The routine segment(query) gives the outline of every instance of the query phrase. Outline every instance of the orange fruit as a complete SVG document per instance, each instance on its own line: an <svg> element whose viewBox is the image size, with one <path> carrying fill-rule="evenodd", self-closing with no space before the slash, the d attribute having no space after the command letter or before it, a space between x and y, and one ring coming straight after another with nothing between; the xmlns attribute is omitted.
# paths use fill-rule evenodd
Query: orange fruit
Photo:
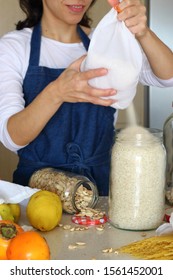
<svg viewBox="0 0 173 280"><path fill-rule="evenodd" d="M7 249L7 259L10 260L49 260L50 258L50 250L47 242L45 238L41 236L42 235L35 231L28 231L20 234L13 238L10 243Z"/></svg>
<svg viewBox="0 0 173 280"><path fill-rule="evenodd" d="M12 238L13 238L17 235L24 231L19 225L11 221L7 220L0 220L0 260L5 260L7 259L6 252L8 247L10 243Z"/></svg>

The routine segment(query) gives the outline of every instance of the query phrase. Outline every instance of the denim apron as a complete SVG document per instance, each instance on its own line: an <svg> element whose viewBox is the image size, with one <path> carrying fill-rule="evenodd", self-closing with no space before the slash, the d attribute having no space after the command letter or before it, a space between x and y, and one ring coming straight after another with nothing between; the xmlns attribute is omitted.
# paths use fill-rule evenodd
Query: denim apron
<svg viewBox="0 0 173 280"><path fill-rule="evenodd" d="M24 186L28 185L30 177L36 170L47 167L51 167L80 174L87 177L96 184L100 195L107 195L109 186L110 151L114 140L114 127L113 125L115 109L108 107L96 105L89 103L69 103L65 102L61 106L39 134L38 137L25 147L18 151L19 161L17 168L13 175L13 181ZM47 67L39 66L41 39L41 26L39 24L34 27L31 39L31 48L29 64L24 80L23 87L25 102L25 106L28 106L33 100L47 85L58 77L65 69L51 69ZM87 51L90 41L88 37L78 25L78 33Z"/></svg>

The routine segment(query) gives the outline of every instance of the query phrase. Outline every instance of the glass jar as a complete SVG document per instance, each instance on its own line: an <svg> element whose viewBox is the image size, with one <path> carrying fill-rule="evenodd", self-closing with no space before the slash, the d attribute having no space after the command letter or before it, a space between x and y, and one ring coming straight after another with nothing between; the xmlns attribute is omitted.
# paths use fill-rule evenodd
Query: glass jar
<svg viewBox="0 0 173 280"><path fill-rule="evenodd" d="M163 139L167 154L166 175L166 199L169 204L173 205L173 112L166 120L163 127Z"/></svg>
<svg viewBox="0 0 173 280"><path fill-rule="evenodd" d="M153 128L146 128L147 130L155 136L159 138L162 143L163 141L163 131L161 129Z"/></svg>
<svg viewBox="0 0 173 280"><path fill-rule="evenodd" d="M98 200L98 191L96 185L87 178L87 177L64 171L52 168L43 168L33 173L31 177L29 182L29 186L33 188L39 188L39 189L51 191L59 195L63 205L63 210L67 213L71 214L80 212L81 209L90 208L94 208Z"/></svg>
<svg viewBox="0 0 173 280"><path fill-rule="evenodd" d="M112 150L111 161L110 181L109 200L109 219L111 224L118 228L129 230L149 230L157 228L162 222L164 215L165 193L164 194L165 184L166 152L161 138L155 136L146 129L139 126L131 126L124 129L118 134Z"/></svg>

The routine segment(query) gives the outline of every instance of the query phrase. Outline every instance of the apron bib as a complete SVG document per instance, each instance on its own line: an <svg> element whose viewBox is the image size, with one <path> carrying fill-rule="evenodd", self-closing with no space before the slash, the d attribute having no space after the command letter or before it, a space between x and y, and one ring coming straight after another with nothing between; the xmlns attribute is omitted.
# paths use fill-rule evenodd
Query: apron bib
<svg viewBox="0 0 173 280"><path fill-rule="evenodd" d="M29 179L33 173L40 168L51 167L80 174L87 177L96 184L100 195L107 195L109 186L110 151L113 144L114 136L114 129L113 125L115 109L111 107L107 107L86 103L70 103L64 102L58 110L45 126L36 139L26 146L18 151L19 161L17 168L13 175L13 181L18 184L24 185L28 185ZM23 84L23 89L25 101L25 106L28 106L39 93L51 82L56 79L66 69L53 69L46 67L39 66L41 39L41 26L39 24L34 27L31 40L31 48L29 64ZM78 25L78 33L87 51L90 40Z"/></svg>

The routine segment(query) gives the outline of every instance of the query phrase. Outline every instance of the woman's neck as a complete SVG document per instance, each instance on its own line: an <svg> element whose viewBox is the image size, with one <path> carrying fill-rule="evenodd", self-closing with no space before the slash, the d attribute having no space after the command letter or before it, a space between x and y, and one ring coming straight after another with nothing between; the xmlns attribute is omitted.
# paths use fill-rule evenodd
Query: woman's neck
<svg viewBox="0 0 173 280"><path fill-rule="evenodd" d="M44 18L42 18L41 23L42 31L42 35L48 38L52 39L65 43L76 43L81 41L81 40L77 32L77 25L69 25L60 21L58 23L56 20L56 23L48 21Z"/></svg>

